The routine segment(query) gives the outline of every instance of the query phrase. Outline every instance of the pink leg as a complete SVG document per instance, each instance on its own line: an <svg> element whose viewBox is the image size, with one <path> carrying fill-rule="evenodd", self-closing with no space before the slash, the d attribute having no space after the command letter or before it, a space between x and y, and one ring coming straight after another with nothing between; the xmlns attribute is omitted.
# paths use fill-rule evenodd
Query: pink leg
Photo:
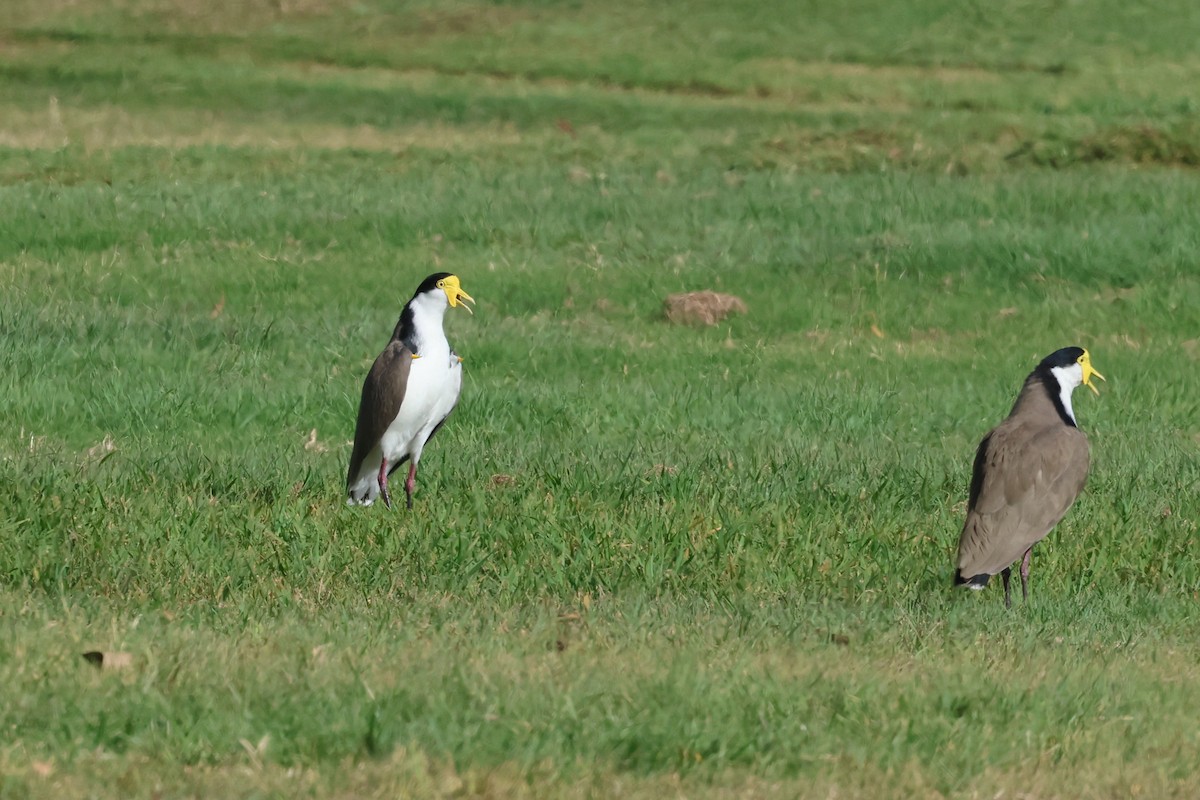
<svg viewBox="0 0 1200 800"><path fill-rule="evenodd" d="M1030 570L1032 546L1025 552L1020 569L1020 574L1022 585L1023 601L1028 601L1028 583Z"/></svg>
<svg viewBox="0 0 1200 800"><path fill-rule="evenodd" d="M410 466L405 484L405 488L407 497L407 508L412 510L413 504L413 493L415 488L416 462L412 461Z"/></svg>
<svg viewBox="0 0 1200 800"><path fill-rule="evenodd" d="M388 464L386 458L381 460L381 465L378 477L378 484L380 489L380 493L386 507L390 509L391 505L390 497L387 486L388 480Z"/></svg>

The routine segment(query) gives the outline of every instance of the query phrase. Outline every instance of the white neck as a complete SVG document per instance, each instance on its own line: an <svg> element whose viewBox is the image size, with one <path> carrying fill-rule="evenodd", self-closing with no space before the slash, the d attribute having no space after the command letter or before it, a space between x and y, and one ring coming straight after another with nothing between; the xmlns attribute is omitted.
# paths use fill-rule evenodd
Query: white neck
<svg viewBox="0 0 1200 800"><path fill-rule="evenodd" d="M1060 388L1060 400L1067 415L1076 426L1077 424L1072 405L1072 392L1082 381L1082 367L1078 364L1074 364L1068 367L1056 367L1051 369L1051 373L1055 376Z"/></svg>
<svg viewBox="0 0 1200 800"><path fill-rule="evenodd" d="M436 296L421 295L411 305L413 316L413 329L419 350L423 353L428 350L446 342L443 326L444 315L448 307L444 299L444 295L440 298Z"/></svg>

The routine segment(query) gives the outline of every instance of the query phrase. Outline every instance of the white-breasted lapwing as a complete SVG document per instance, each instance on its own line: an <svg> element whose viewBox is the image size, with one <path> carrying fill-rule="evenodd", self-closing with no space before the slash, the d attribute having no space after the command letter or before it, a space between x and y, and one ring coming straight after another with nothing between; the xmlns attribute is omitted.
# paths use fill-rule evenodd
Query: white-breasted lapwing
<svg viewBox="0 0 1200 800"><path fill-rule="evenodd" d="M457 403L462 385L462 360L452 349L442 328L446 308L459 306L471 310L466 303L475 301L461 288L458 276L438 272L425 278L403 310L388 344L374 362L363 385L352 454L347 475L348 504L371 505L379 495L390 509L388 475L408 460L409 466L405 487L408 508L412 508L416 471L424 447L445 421Z"/></svg>

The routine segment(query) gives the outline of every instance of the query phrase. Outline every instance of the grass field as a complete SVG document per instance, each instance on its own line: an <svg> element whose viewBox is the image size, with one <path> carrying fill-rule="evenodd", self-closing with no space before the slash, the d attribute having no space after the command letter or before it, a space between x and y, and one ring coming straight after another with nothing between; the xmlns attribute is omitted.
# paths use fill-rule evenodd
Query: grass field
<svg viewBox="0 0 1200 800"><path fill-rule="evenodd" d="M1195 798L1200 695L1200 119L1196 5L1183 3L795 3L397 0L7 0L0 36L0 797ZM969 596L948 590L974 448L1042 355L1078 343L1109 381L1075 399L1094 463L1086 492L1034 556L1031 602L1004 611L999 585ZM467 369L461 405L424 456L413 512L344 506L344 477L361 381L417 283L434 270L454 271L478 302L475 316L450 311L446 328ZM709 288L740 295L749 311L712 328L668 325L661 311L667 294ZM130 667L96 670L80 656L87 650L131 653Z"/></svg>

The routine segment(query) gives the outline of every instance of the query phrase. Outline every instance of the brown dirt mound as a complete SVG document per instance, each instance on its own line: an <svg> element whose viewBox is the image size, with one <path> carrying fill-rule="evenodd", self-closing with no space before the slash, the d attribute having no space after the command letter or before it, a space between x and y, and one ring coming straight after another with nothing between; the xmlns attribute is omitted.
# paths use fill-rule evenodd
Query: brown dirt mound
<svg viewBox="0 0 1200 800"><path fill-rule="evenodd" d="M705 290L671 295L667 297L664 303L664 312L668 321L678 324L695 324L714 325L734 313L747 313L747 307L744 301L737 296Z"/></svg>

